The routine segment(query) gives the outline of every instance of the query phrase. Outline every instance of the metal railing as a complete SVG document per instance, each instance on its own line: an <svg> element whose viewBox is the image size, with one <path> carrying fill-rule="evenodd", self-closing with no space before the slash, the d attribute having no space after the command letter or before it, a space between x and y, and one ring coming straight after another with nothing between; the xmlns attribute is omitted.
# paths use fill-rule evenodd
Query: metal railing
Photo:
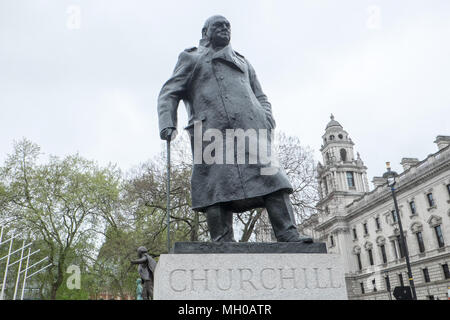
<svg viewBox="0 0 450 320"><path fill-rule="evenodd" d="M16 279L14 288L14 292L12 300L16 300L18 291L20 286L20 278L22 273L24 273L22 284L21 297L19 298L23 301L26 284L26 280L51 266L53 264L49 264L43 267L29 275L28 276L28 271L39 264L48 259L48 256L35 263L30 266L30 257L40 251L39 249L31 253L31 248L29 248L32 244L32 242L26 244L24 239L22 243L21 247L13 251L12 251L14 239L21 236L13 233L9 239L3 241L4 231L5 231L4 226L1 226L0 237L0 246L9 242L8 254L2 257L0 257L0 261L6 259L6 263L3 274L3 280L1 285L0 300L5 300L5 291L9 269L12 266L19 263L17 270ZM20 251L20 258L14 262L10 263L11 257ZM22 263L26 258L26 264L24 269L22 269ZM27 247L29 252L24 256L24 252Z"/></svg>

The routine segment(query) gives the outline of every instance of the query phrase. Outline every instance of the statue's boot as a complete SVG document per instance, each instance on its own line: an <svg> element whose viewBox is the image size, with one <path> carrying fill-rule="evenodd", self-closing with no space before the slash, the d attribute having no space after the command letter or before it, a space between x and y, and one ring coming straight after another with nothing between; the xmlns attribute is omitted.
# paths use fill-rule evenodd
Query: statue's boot
<svg viewBox="0 0 450 320"><path fill-rule="evenodd" d="M273 229L278 242L297 242L312 243L313 241L311 237L299 234L296 225L293 209L287 192L280 191L268 195L264 197L265 206Z"/></svg>
<svg viewBox="0 0 450 320"><path fill-rule="evenodd" d="M227 210L224 206L220 205L214 205L206 208L206 213L207 223L211 237L211 241L216 242L236 242L234 238L233 225L233 213L229 210Z"/></svg>

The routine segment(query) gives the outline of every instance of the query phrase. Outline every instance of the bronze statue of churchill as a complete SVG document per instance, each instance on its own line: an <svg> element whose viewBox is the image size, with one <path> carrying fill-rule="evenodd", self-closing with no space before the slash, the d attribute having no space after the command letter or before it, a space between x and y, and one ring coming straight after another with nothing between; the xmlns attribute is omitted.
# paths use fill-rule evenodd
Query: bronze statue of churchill
<svg viewBox="0 0 450 320"><path fill-rule="evenodd" d="M187 110L189 122L185 129L190 133L192 149L194 154L194 131L195 123L201 123L202 133L209 129L217 130L225 135L228 129L260 129L273 130L275 125L270 104L260 85L253 67L244 56L233 50L230 44L231 32L229 21L222 16L212 16L205 22L199 47L195 47L184 50L179 56L174 72L170 78L163 86L158 99L158 107L160 135L163 140L171 140L176 132L177 124L177 110L179 101L183 100ZM241 212L260 207L266 207L276 238L280 242L312 242L311 238L299 235L296 225L289 194L293 192L292 187L285 174L281 169L273 174L263 175L260 170L271 165L258 160L256 163L204 163L194 163L191 182L192 209L198 211L205 212L212 241L235 242L233 232L233 212ZM251 151L246 146L245 153L248 157ZM207 146L207 142L202 141L202 150ZM266 139L270 145L270 138Z"/></svg>

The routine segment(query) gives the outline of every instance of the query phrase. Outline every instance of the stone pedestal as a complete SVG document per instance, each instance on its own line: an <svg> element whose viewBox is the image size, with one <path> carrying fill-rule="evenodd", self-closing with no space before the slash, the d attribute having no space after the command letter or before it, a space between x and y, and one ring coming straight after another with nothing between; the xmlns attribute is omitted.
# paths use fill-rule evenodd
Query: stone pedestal
<svg viewBox="0 0 450 320"><path fill-rule="evenodd" d="M320 243L309 244L281 243L228 243L224 244L204 243L177 243L174 247L171 254L161 255L155 271L154 300L277 300L281 299L298 300L338 300L347 299L342 258L338 255L326 253L325 245ZM306 253L299 253L301 247Z"/></svg>

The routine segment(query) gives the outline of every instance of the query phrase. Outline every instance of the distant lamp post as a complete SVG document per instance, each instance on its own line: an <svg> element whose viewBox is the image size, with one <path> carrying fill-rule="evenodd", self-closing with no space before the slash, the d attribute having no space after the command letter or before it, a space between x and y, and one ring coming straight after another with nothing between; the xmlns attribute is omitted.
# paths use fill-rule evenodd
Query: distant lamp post
<svg viewBox="0 0 450 320"><path fill-rule="evenodd" d="M412 292L412 296L413 300L417 300L417 298L411 268L408 249L406 241L404 236L402 224L395 192L396 177L399 175L395 171L391 171L390 162L386 162L387 172L382 175L387 181L388 186L391 190L392 195L394 203L397 220L398 226L399 226L401 246L402 246L404 251L407 268L410 286Z"/></svg>
<svg viewBox="0 0 450 320"><path fill-rule="evenodd" d="M389 296L389 300L392 300L391 290L389 276L387 269L385 272L384 270L384 275L386 287L386 289L388 292Z"/></svg>

